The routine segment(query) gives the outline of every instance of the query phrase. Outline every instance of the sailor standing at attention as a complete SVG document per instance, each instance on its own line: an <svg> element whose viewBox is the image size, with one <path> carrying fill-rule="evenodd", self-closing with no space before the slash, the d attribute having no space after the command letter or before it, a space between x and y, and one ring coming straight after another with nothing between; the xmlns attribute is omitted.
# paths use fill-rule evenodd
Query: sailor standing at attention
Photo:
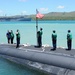
<svg viewBox="0 0 75 75"><path fill-rule="evenodd" d="M70 30L68 30L67 37L67 45L68 49L66 50L71 50L72 44L72 35Z"/></svg>
<svg viewBox="0 0 75 75"><path fill-rule="evenodd" d="M11 44L13 44L14 36L14 34L12 30L11 31Z"/></svg>
<svg viewBox="0 0 75 75"><path fill-rule="evenodd" d="M17 30L16 35L16 39L17 43L16 48L18 48L20 43L20 35L19 30Z"/></svg>
<svg viewBox="0 0 75 75"><path fill-rule="evenodd" d="M42 37L43 31L42 30L44 29L40 28L40 47L42 47Z"/></svg>
<svg viewBox="0 0 75 75"><path fill-rule="evenodd" d="M11 36L11 32L8 30L6 34L7 40L8 40L8 44L10 44Z"/></svg>
<svg viewBox="0 0 75 75"><path fill-rule="evenodd" d="M50 50L56 50L57 39L57 35L55 30L53 30L52 37L52 41L53 49Z"/></svg>

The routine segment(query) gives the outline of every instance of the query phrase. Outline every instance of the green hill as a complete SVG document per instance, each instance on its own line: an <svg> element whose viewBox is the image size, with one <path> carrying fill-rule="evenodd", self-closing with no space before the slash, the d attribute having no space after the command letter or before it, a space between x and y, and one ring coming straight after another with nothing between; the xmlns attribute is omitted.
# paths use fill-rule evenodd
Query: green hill
<svg viewBox="0 0 75 75"><path fill-rule="evenodd" d="M43 15L45 16L41 19L38 20L75 20L75 11L72 12L50 12ZM22 15L8 16L0 16L0 20L6 20L10 21L11 20L12 21L13 20L26 19L36 20L36 15L34 14L32 15Z"/></svg>
<svg viewBox="0 0 75 75"><path fill-rule="evenodd" d="M71 12L52 12L45 14L43 15L45 15L43 19L38 19L41 20L75 20L75 11ZM29 16L33 19L31 20L34 20L36 19L36 15L31 15Z"/></svg>

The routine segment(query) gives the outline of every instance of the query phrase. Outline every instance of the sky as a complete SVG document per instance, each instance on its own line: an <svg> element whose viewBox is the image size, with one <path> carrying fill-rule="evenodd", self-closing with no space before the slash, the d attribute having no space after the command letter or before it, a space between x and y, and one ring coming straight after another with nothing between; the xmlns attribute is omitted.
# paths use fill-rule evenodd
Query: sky
<svg viewBox="0 0 75 75"><path fill-rule="evenodd" d="M0 16L4 16L5 15L9 16L18 15L27 15L36 14L36 10L37 8L39 12L45 14L45 13L54 12L68 12L75 11L75 0L0 0Z"/></svg>

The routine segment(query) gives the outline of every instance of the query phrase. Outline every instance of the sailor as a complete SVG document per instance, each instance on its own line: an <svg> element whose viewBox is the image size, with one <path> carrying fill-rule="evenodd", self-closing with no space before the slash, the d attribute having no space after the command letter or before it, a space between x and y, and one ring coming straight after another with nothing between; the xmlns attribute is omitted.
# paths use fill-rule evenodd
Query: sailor
<svg viewBox="0 0 75 75"><path fill-rule="evenodd" d="M68 30L67 37L67 45L68 49L66 50L71 50L72 44L72 35L70 30Z"/></svg>
<svg viewBox="0 0 75 75"><path fill-rule="evenodd" d="M55 30L53 30L52 37L52 41L53 49L50 50L56 50L56 46L57 40L57 35Z"/></svg>
<svg viewBox="0 0 75 75"><path fill-rule="evenodd" d="M42 45L42 37L43 31L42 30L44 29L40 28L40 48Z"/></svg>
<svg viewBox="0 0 75 75"><path fill-rule="evenodd" d="M37 35L38 47L41 47L41 41L40 30L39 32L38 30Z"/></svg>
<svg viewBox="0 0 75 75"><path fill-rule="evenodd" d="M10 44L11 36L11 32L8 30L6 34L7 40L8 40L8 44Z"/></svg>
<svg viewBox="0 0 75 75"><path fill-rule="evenodd" d="M20 33L18 29L16 32L16 39L17 43L16 48L18 48L20 43Z"/></svg>
<svg viewBox="0 0 75 75"><path fill-rule="evenodd" d="M11 44L13 44L14 36L12 29L11 32Z"/></svg>

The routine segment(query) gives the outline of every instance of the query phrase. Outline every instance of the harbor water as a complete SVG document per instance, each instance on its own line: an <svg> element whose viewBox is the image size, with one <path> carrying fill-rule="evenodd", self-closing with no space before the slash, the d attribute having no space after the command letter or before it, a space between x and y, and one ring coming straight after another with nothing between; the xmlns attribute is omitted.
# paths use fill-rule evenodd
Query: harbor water
<svg viewBox="0 0 75 75"><path fill-rule="evenodd" d="M52 45L51 35L53 30L56 30L57 34L57 46L60 47L58 46L63 47L67 47L67 36L66 38L67 34L67 31L70 30L71 30L72 35L73 39L72 44L72 48L75 48L75 27L74 29L75 25L75 21L38 21L38 29L39 31L41 26L43 29L43 35L42 40L43 44L49 44L51 47ZM31 44L34 45L36 44L36 21L25 21L27 22L23 21L19 21L17 22L0 22L0 43L7 43L7 41L6 34L7 30L13 30L15 36L14 41L15 44L16 42L16 34L15 34L17 29L21 30L20 31L21 37L21 44L23 44L27 43L31 45Z"/></svg>
<svg viewBox="0 0 75 75"><path fill-rule="evenodd" d="M75 48L75 27L74 29L75 25L75 21L38 21L38 29L39 31L41 27L43 28L43 32L42 41L43 45L46 44L50 45L51 46L52 46L51 35L53 30L56 30L57 34L57 45L58 47L62 47L66 48L67 46L67 36L66 38L67 34L67 31L70 30L71 30L72 36L73 37L72 44L72 48ZM7 45L7 40L6 36L7 30L13 30L15 36L14 41L15 44L16 42L16 34L15 34L17 29L19 29L21 36L21 44L27 44L25 43L32 45L36 45L36 21L15 21L11 22L0 22L0 43L6 43ZM45 75L41 73L27 68L21 65L16 64L12 62L8 62L8 61L1 58L0 59L0 74L3 75L10 75L8 74L15 75Z"/></svg>

